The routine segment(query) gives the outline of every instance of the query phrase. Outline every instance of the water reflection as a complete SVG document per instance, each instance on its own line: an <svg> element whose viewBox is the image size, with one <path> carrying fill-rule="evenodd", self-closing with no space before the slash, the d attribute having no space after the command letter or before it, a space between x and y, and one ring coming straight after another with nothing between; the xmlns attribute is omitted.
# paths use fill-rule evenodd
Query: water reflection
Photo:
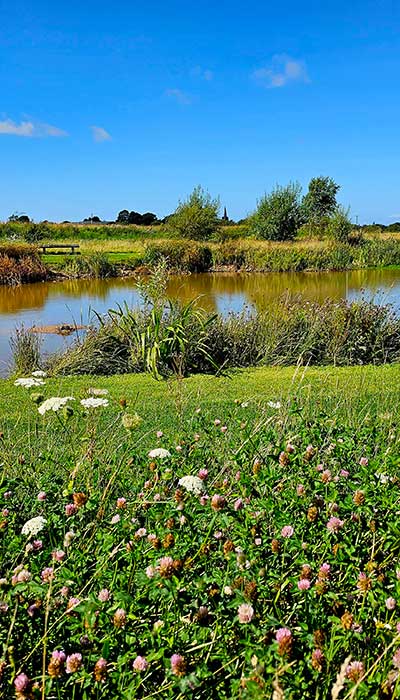
<svg viewBox="0 0 400 700"><path fill-rule="evenodd" d="M217 273L175 276L169 279L168 294L186 302L200 295L200 303L206 310L225 314L230 311L239 311L245 306L263 309L286 293L301 295L308 300L343 299L372 298L378 303L391 303L400 313L400 270L392 269L362 270L345 272L248 274L244 273ZM28 328L34 325L45 325L76 322L84 325L93 321L93 310L101 314L125 301L133 308L141 302L133 279L120 278L107 280L92 280L87 279L40 283L10 287L0 286L0 374L4 374L9 360L9 337L15 327L23 323ZM46 336L43 341L44 351L53 351L72 340L53 336Z"/></svg>

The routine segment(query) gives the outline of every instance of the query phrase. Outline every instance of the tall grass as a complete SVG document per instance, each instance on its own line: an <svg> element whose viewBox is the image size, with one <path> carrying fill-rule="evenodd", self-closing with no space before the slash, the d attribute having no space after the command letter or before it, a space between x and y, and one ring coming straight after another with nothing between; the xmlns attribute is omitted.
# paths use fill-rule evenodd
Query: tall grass
<svg viewBox="0 0 400 700"><path fill-rule="evenodd" d="M15 375L21 375L28 374L40 368L41 364L41 346L42 340L39 334L33 333L21 326L14 331L10 339L10 345L12 356L12 373Z"/></svg>
<svg viewBox="0 0 400 700"><path fill-rule="evenodd" d="M0 284L18 284L22 282L33 282L43 280L48 276L48 272L41 260L37 248L32 245L7 242L9 243L0 244Z"/></svg>

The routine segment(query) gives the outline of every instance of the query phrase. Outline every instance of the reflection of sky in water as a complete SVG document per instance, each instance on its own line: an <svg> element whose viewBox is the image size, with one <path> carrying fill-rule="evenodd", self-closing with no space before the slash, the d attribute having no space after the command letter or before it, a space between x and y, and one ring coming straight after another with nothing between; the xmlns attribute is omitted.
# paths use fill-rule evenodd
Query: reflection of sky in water
<svg viewBox="0 0 400 700"><path fill-rule="evenodd" d="M263 309L289 292L293 295L301 295L305 300L346 299L350 301L363 299L381 304L391 303L400 314L400 269L382 269L324 273L197 274L170 277L168 285L168 294L186 303L199 296L199 302L208 312L226 314L252 308ZM71 280L49 283L40 283L12 288L0 286L0 376L5 374L10 360L9 338L14 329L23 325L27 328L36 325L71 324L75 323L85 325L96 321L95 311L101 316L125 302L131 307L137 307L139 299L133 279L111 279L107 280ZM52 334L44 334L42 347L45 352L52 352L65 348L75 339L75 335L64 337Z"/></svg>

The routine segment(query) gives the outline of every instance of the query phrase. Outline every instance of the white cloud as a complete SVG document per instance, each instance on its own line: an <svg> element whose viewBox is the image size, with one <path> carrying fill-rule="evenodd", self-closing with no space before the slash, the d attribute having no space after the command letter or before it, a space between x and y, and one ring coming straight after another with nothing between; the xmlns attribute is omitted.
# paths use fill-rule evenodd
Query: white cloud
<svg viewBox="0 0 400 700"><path fill-rule="evenodd" d="M43 123L30 121L22 121L18 124L10 119L6 119L0 122L0 135L11 135L30 138L59 137L65 136L68 134L63 130L51 125Z"/></svg>
<svg viewBox="0 0 400 700"><path fill-rule="evenodd" d="M174 89L168 89L165 94L169 97L173 98L180 104L184 105L188 105L192 103L191 97L181 90L177 88L172 88Z"/></svg>
<svg viewBox="0 0 400 700"><path fill-rule="evenodd" d="M272 56L271 65L255 70L252 74L252 78L261 85L266 88L279 88L284 86L291 82L299 82L308 83L310 82L305 65L303 61L297 61L285 54Z"/></svg>
<svg viewBox="0 0 400 700"><path fill-rule="evenodd" d="M211 81L213 79L214 75L213 71L212 71L208 69L204 69L200 66L196 66L191 72L191 75L195 76L207 81Z"/></svg>
<svg viewBox="0 0 400 700"><path fill-rule="evenodd" d="M91 126L92 133L94 141L97 142L101 142L108 141L112 139L111 135L107 132L104 128L96 126Z"/></svg>

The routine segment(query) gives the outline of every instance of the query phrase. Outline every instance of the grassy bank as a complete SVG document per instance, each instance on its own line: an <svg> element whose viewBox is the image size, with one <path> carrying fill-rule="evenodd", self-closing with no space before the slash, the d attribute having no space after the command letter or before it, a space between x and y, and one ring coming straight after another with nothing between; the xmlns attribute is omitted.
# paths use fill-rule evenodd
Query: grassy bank
<svg viewBox="0 0 400 700"><path fill-rule="evenodd" d="M56 697L66 700L149 698L154 697L208 699L290 697L329 700L336 681L342 698L397 697L400 636L397 629L400 585L396 572L398 557L398 529L392 515L398 508L399 366L332 369L267 368L237 373L231 379L200 376L161 384L146 376L49 379L29 390L7 381L1 384L2 473L0 500L2 506L0 640L3 644L0 684L4 697L14 697L14 686L23 690L22 697ZM38 412L44 398L69 395L68 410ZM105 405L85 408L81 403L91 395ZM153 448L167 450L164 457L147 455ZM90 394L91 387L109 394Z"/></svg>

